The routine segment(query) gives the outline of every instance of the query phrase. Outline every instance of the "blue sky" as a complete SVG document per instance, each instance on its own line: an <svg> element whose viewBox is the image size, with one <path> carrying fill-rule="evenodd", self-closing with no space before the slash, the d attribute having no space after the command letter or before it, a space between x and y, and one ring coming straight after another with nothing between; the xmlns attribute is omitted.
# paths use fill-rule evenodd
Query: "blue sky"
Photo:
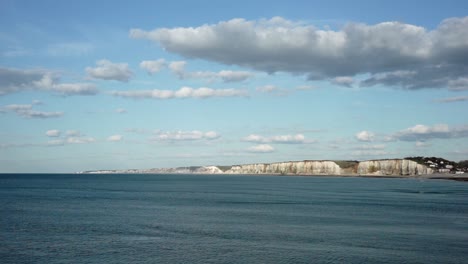
<svg viewBox="0 0 468 264"><path fill-rule="evenodd" d="M0 0L0 172L71 172L85 170L166 167L200 165L218 165L312 159L348 159L359 160L415 156L439 156L458 161L468 158L468 4L463 1L237 1L97 1L10 1Z"/></svg>

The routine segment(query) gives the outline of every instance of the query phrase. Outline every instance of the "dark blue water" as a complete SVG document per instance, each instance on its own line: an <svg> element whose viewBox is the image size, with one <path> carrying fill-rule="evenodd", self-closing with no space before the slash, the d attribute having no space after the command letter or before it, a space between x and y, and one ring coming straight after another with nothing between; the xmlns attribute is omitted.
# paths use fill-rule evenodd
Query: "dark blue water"
<svg viewBox="0 0 468 264"><path fill-rule="evenodd" d="M0 263L468 263L468 184L463 182L435 180L351 178L256 176L165 175L0 175Z"/></svg>

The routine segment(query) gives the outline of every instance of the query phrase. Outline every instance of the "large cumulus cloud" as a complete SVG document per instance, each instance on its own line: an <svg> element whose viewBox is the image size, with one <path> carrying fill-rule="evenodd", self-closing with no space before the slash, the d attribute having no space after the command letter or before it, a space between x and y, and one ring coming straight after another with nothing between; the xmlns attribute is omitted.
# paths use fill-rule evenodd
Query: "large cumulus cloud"
<svg viewBox="0 0 468 264"><path fill-rule="evenodd" d="M149 31L134 28L130 32L131 38L146 39L159 43L165 50L191 58L198 58L231 65L238 65L271 73L280 71L295 74L306 74L310 80L321 79L340 80L361 74L367 74L368 78L360 82L361 86L389 85L406 89L445 88L456 90L468 90L468 17L460 18L450 18L443 21L434 29L427 29L423 27L399 22L385 22L373 25L358 23L349 23L339 30L321 29L311 25L287 20L279 16L268 20L249 21L244 19L234 19L213 24L196 27L160 28Z"/></svg>

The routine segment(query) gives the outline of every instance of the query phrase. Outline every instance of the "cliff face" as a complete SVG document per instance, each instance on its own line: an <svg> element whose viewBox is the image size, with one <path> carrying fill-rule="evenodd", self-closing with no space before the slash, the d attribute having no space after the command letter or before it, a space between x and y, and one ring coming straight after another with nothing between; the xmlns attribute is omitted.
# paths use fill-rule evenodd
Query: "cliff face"
<svg viewBox="0 0 468 264"><path fill-rule="evenodd" d="M357 170L357 174L368 175L398 175L407 176L428 174L432 174L433 170L425 166L410 160L400 159L393 159L391 160L377 160L363 161L359 163Z"/></svg>
<svg viewBox="0 0 468 264"><path fill-rule="evenodd" d="M170 168L166 168L143 170L120 170L98 171L89 171L81 173L142 173L197 174L274 174L297 175L362 175L385 176L411 176L428 174L432 174L433 170L430 168L410 160L400 159L386 159L388 160L352 161L297 161L270 163L262 163L241 165L229 166L201 166Z"/></svg>
<svg viewBox="0 0 468 264"><path fill-rule="evenodd" d="M355 175L398 176L410 176L426 174L431 174L433 173L432 169L409 160L399 159L393 159L391 160L377 160L365 161L356 163L356 166L348 168L341 168L338 164L333 161L300 161L282 162L267 164L260 163L260 164L237 165L224 172L227 174L284 174L307 175Z"/></svg>
<svg viewBox="0 0 468 264"><path fill-rule="evenodd" d="M234 166L229 170L224 173L239 174L293 174L302 175L306 174L311 175L319 175L323 174L336 175L341 175L341 169L335 162L331 161L295 161L291 162L283 162L267 164L256 164L240 165Z"/></svg>

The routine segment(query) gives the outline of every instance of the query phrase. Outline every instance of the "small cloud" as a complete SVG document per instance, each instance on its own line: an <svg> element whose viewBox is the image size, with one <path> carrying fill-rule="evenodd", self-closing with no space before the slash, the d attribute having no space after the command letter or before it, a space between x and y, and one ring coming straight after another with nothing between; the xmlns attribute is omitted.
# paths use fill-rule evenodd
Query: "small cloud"
<svg viewBox="0 0 468 264"><path fill-rule="evenodd" d="M266 86L258 87L256 89L257 92L268 93L276 92L277 91L281 89L273 85L264 85Z"/></svg>
<svg viewBox="0 0 468 264"><path fill-rule="evenodd" d="M79 95L94 95L98 93L98 89L97 89L96 85L88 83L64 83L60 84L55 84L50 87L49 90L53 91L59 94L64 96Z"/></svg>
<svg viewBox="0 0 468 264"><path fill-rule="evenodd" d="M278 87L274 85L264 85L266 86L257 87L256 90L257 92L269 94L277 96L286 96L292 92L292 90L285 89Z"/></svg>
<svg viewBox="0 0 468 264"><path fill-rule="evenodd" d="M371 132L367 131L360 131L362 132L358 132L355 136L358 141L369 142L374 140L375 134Z"/></svg>
<svg viewBox="0 0 468 264"><path fill-rule="evenodd" d="M51 140L47 142L47 146L61 146L65 144L65 141L62 139L58 139L54 140Z"/></svg>
<svg viewBox="0 0 468 264"><path fill-rule="evenodd" d="M156 141L189 141L208 140L212 140L222 137L216 132L212 131L204 132L196 130L192 130L194 131L155 131L155 136L152 137L151 140Z"/></svg>
<svg viewBox="0 0 468 264"><path fill-rule="evenodd" d="M151 60L142 61L140 64L140 68L145 69L148 74L152 75L159 72L160 71L164 68L167 67L167 64L165 60L163 59L157 59L159 60L155 60L149 61Z"/></svg>
<svg viewBox="0 0 468 264"><path fill-rule="evenodd" d="M123 114L127 113L127 110L123 108L119 108L115 109L115 112L121 114Z"/></svg>
<svg viewBox="0 0 468 264"><path fill-rule="evenodd" d="M8 68L0 68L0 96L11 93L25 91L45 91L57 93L63 96L82 95L93 95L98 93L98 90L94 84L88 83L59 83L59 74L53 71L41 69L27 70Z"/></svg>
<svg viewBox="0 0 468 264"><path fill-rule="evenodd" d="M87 66L86 71L91 78L97 79L110 80L114 80L124 82L128 82L130 78L131 78L133 74L129 68L128 63L114 63L108 60L103 59L96 62L97 67L92 68Z"/></svg>
<svg viewBox="0 0 468 264"><path fill-rule="evenodd" d="M275 151L275 150L271 145L265 144L261 144L259 145L253 146L247 149L249 151L247 152L260 153L270 153Z"/></svg>
<svg viewBox="0 0 468 264"><path fill-rule="evenodd" d="M289 135L281 135L266 137L260 135L254 134L252 134L248 136L243 138L242 140L247 142L262 143L268 143L289 144L300 144L313 143L316 141L307 141L304 135L303 134Z"/></svg>
<svg viewBox="0 0 468 264"><path fill-rule="evenodd" d="M66 143L73 144L78 144L91 143L97 141L94 138L90 137L69 137L67 138L66 139Z"/></svg>
<svg viewBox="0 0 468 264"><path fill-rule="evenodd" d="M179 99L188 98L198 98L200 99L216 97L247 97L248 95L247 91L243 90L231 89L216 89L208 88L204 87L195 89L190 87L183 87L178 90L157 90L159 89L151 90L139 90L119 91L115 91L111 92L112 95L120 97L138 99L170 99L181 98Z"/></svg>
<svg viewBox="0 0 468 264"><path fill-rule="evenodd" d="M108 136L107 141L114 142L118 142L122 140L123 138L123 136L121 135L113 135L109 137Z"/></svg>
<svg viewBox="0 0 468 264"><path fill-rule="evenodd" d="M459 96L455 97L445 98L437 100L437 102L446 103L457 102L468 101L468 96Z"/></svg>
<svg viewBox="0 0 468 264"><path fill-rule="evenodd" d="M347 87L351 88L354 83L354 79L352 77L346 76L338 76L340 77L336 77L331 80L332 83L338 85Z"/></svg>
<svg viewBox="0 0 468 264"><path fill-rule="evenodd" d="M96 141L96 139L92 137L85 137L80 131L76 130L67 130L62 138L59 138L61 135L61 132L57 130L50 130L45 133L50 137L56 137L58 138L58 139L48 141L46 146L61 146L69 144L81 144L92 143Z"/></svg>
<svg viewBox="0 0 468 264"><path fill-rule="evenodd" d="M187 65L187 61L174 61L168 64L169 69L180 79L206 79L210 81L216 80L220 80L226 83L235 82L240 82L248 79L254 76L252 72L242 71L222 70L218 72L208 71L193 71L193 72L184 70L186 65Z"/></svg>
<svg viewBox="0 0 468 264"><path fill-rule="evenodd" d="M237 71L223 70L217 73L216 72L217 77L222 79L225 82L240 82L245 80L254 76L254 74L249 72L243 71Z"/></svg>
<svg viewBox="0 0 468 264"><path fill-rule="evenodd" d="M169 68L174 74L178 76L179 79L184 79L185 77L185 67L187 63L184 61L173 61L169 63Z"/></svg>
<svg viewBox="0 0 468 264"><path fill-rule="evenodd" d="M302 86L298 86L297 85L296 90L300 91L304 91L313 90L317 89L317 87L310 85L300 85Z"/></svg>
<svg viewBox="0 0 468 264"><path fill-rule="evenodd" d="M69 131L65 131L67 132L65 133L67 137L79 137L81 136L81 132L77 130L67 130Z"/></svg>
<svg viewBox="0 0 468 264"><path fill-rule="evenodd" d="M32 109L34 105L30 104L12 104L10 105L6 105L3 109L3 111L9 111L13 112L19 116L30 119L35 118L43 119L50 118L54 118L63 116L63 112L51 112L37 111Z"/></svg>
<svg viewBox="0 0 468 264"><path fill-rule="evenodd" d="M432 145L431 143L421 141L417 141L415 144L415 147L418 148L423 148L428 147Z"/></svg>
<svg viewBox="0 0 468 264"><path fill-rule="evenodd" d="M59 137L61 133L60 132L59 130L53 129L55 130L50 130L46 131L46 135L49 137Z"/></svg>

